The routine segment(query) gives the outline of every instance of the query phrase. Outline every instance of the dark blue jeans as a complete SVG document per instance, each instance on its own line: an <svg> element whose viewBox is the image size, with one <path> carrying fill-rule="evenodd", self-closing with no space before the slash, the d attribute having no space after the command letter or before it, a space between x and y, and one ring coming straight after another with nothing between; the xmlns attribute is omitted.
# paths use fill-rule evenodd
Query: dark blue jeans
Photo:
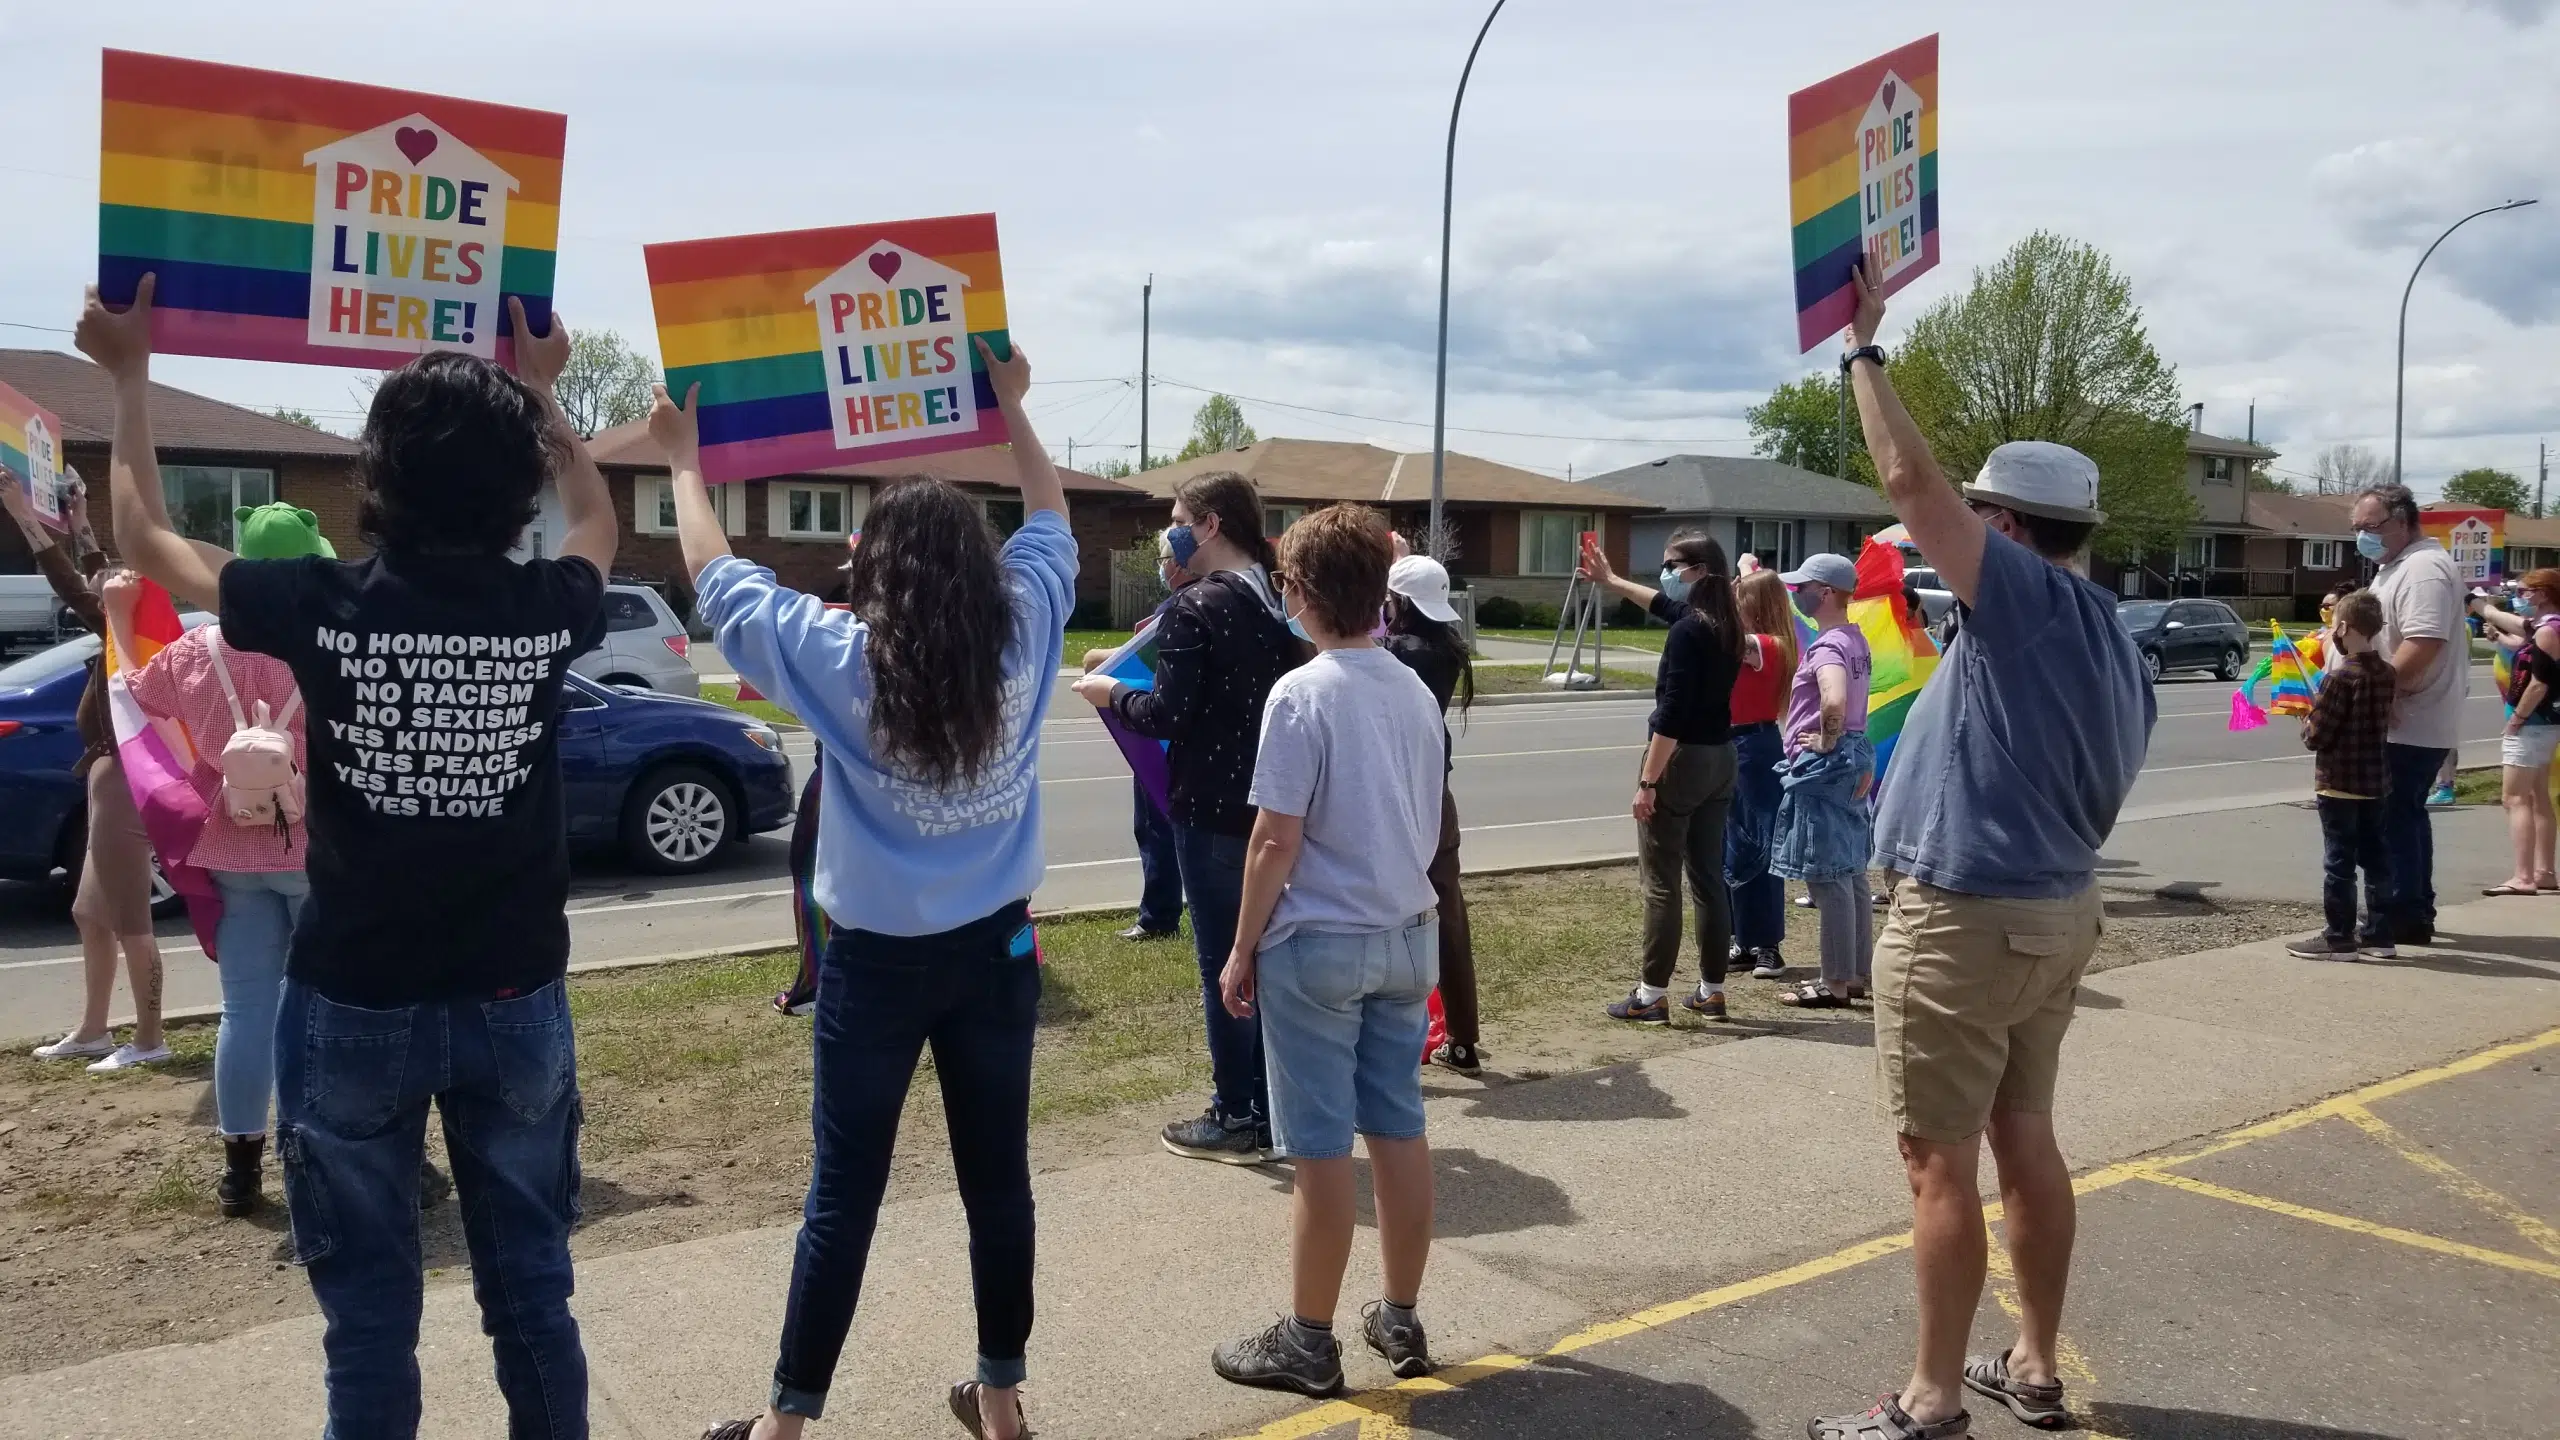
<svg viewBox="0 0 2560 1440"><path fill-rule="evenodd" d="M1223 1117L1261 1119L1268 1115L1259 1020L1228 1015L1219 995L1219 978L1231 950L1240 907L1248 840L1177 824L1174 829L1184 896L1190 907L1197 959L1200 968L1207 1044L1212 1065L1216 1106Z"/></svg>
<svg viewBox="0 0 2560 1440"><path fill-rule="evenodd" d="M2432 882L2433 836L2426 801L2447 753L2445 749L2404 745L2394 742L2386 746L2390 787L2384 801L2383 840L2389 882L2387 912L2390 926L2396 934L2432 930L2436 914L2436 896Z"/></svg>
<svg viewBox="0 0 2560 1440"><path fill-rule="evenodd" d="M2391 937L2386 898L2388 871L2383 835L2384 800L2350 799L2322 795L2315 799L2323 837L2323 895L2325 936L2333 945L2388 942ZM2357 919L2357 876L2362 869L2366 912L2360 928Z"/></svg>
<svg viewBox="0 0 2560 1440"><path fill-rule="evenodd" d="M978 1338L977 1380L996 1387L1020 1384L1033 1316L1034 1212L1026 1142L1034 1039L1041 982L1027 901L1016 901L989 916L940 934L907 938L839 928L824 953L813 1032L813 1170L795 1257L769 1403L784 1413L820 1417L853 1318L909 1086L924 1047L932 1047L959 1193L967 1216Z"/></svg>
<svg viewBox="0 0 2560 1440"><path fill-rule="evenodd" d="M1734 944L1745 950L1777 950L1785 938L1785 881L1768 870L1782 788L1777 768L1783 753L1777 724L1766 722L1734 729L1737 772L1733 803L1727 817L1724 863L1733 918Z"/></svg>
<svg viewBox="0 0 2560 1440"><path fill-rule="evenodd" d="M416 1434L422 1407L416 1349L423 1296L417 1195L429 1101L439 1110L472 1261L472 1280L514 1440L587 1435L587 1365L568 1303L574 1285L567 1237L578 1216L580 1106L571 1026L562 981L510 998L375 1010L338 1004L288 978L277 1028L278 1140L295 1248L323 1314L329 1440L403 1440Z"/></svg>
<svg viewBox="0 0 2560 1440"><path fill-rule="evenodd" d="M1172 822L1148 796L1143 785L1133 780L1133 830L1142 870L1143 886L1136 923L1152 932L1169 933L1179 928L1183 907L1182 884Z"/></svg>

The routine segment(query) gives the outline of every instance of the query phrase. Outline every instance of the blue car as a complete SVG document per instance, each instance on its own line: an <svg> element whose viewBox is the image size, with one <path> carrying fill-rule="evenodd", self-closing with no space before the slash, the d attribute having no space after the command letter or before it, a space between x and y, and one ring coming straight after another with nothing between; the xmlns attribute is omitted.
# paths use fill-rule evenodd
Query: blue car
<svg viewBox="0 0 2560 1440"><path fill-rule="evenodd" d="M723 845L788 824L797 798L790 763L772 726L713 703L603 685L571 673L564 683L559 745L568 839L584 852L618 849L642 869L669 874L694 873L716 863ZM98 641L83 635L0 668L0 879L41 881L59 873L75 878L85 842L85 793L71 771L82 750L75 726L76 709ZM189 614L190 627L212 617Z"/></svg>

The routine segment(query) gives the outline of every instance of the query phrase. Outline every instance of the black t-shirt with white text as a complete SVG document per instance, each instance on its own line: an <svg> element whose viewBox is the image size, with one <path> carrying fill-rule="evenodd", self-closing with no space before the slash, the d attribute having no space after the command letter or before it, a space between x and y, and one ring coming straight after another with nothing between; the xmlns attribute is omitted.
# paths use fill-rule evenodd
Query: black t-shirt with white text
<svg viewBox="0 0 2560 1440"><path fill-rule="evenodd" d="M536 988L564 974L568 951L565 819L556 744L563 673L600 631L603 579L585 559L514 561L491 555L377 556L353 563L314 558L228 562L221 571L221 622L225 643L285 661L300 686L306 720L310 894L293 938L287 974L341 1004L385 1008L438 1001L487 999Z"/></svg>

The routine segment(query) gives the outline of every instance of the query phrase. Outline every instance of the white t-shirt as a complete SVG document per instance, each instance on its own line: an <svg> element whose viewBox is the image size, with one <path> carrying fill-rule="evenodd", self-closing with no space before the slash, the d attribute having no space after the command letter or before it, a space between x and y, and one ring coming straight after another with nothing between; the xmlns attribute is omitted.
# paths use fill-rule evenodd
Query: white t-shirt
<svg viewBox="0 0 2560 1440"><path fill-rule="evenodd" d="M2428 748L2451 748L2458 744L2462 707L2468 695L2470 664L2463 584L2450 556L2438 541L2422 537L2381 568L2373 588L2385 614L2378 647L2388 661L2404 639L2436 639L2446 642L2421 685L2401 684L2388 737L2392 743Z"/></svg>
<svg viewBox="0 0 2560 1440"><path fill-rule="evenodd" d="M1438 846L1445 774L1443 721L1430 691L1408 666L1383 648L1326 650L1276 682L1265 704L1250 800L1255 807L1305 819L1303 849L1257 949L1277 945L1299 927L1342 934L1391 930L1433 907L1436 899L1427 872Z"/></svg>

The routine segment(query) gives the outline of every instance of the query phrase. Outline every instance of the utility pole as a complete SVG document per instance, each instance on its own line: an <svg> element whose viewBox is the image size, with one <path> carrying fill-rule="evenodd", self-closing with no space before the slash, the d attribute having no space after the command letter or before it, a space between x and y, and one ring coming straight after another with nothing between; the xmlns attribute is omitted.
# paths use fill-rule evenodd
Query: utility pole
<svg viewBox="0 0 2560 1440"><path fill-rule="evenodd" d="M1138 472L1148 469L1149 405L1151 346L1151 313L1152 275L1150 272L1142 290L1142 349L1140 415L1141 430L1138 448Z"/></svg>
<svg viewBox="0 0 2560 1440"><path fill-rule="evenodd" d="M2465 224L2484 215L2527 207L2538 203L2538 199L2524 199L2478 210L2457 220L2432 242L2412 270L2400 306L2395 371L2394 449L2391 476L2392 483L2405 485L2402 468L2403 448L2403 421L2405 409L2406 321L2409 301L2415 282L2427 261L2442 243Z"/></svg>
<svg viewBox="0 0 2560 1440"><path fill-rule="evenodd" d="M2549 471L2548 442L2538 442L2538 473L2535 496L2534 514L2536 518L2544 518L2546 514L2545 503Z"/></svg>
<svg viewBox="0 0 2560 1440"><path fill-rule="evenodd" d="M1074 458L1075 442L1071 436L1065 441L1067 450L1066 469L1074 470Z"/></svg>
<svg viewBox="0 0 2560 1440"><path fill-rule="evenodd" d="M1448 543L1444 526L1444 487L1450 254L1454 187L1454 160L1458 121L1468 80L1484 38L1507 0L1495 0L1470 48L1452 104L1444 164L1443 226L1440 260L1432 480L1426 550L1433 558L1447 559Z"/></svg>

